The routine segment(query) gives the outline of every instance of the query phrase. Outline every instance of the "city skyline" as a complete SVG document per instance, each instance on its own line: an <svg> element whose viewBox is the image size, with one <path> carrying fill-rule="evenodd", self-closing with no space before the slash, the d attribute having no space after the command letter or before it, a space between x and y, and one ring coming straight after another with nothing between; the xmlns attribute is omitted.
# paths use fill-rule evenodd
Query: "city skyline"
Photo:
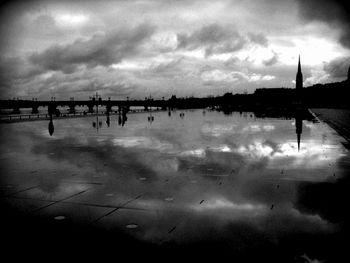
<svg viewBox="0 0 350 263"><path fill-rule="evenodd" d="M1 10L3 24L0 29L3 36L0 45L0 94L3 99L15 97L46 99L52 97L63 100L72 97L87 98L97 91L105 98L122 99L129 98L142 99L152 93L152 97L189 96L200 97L221 95L227 92L238 93L246 92L251 93L258 88L295 87L295 74L298 56L302 57L304 86L345 80L349 64L349 23L346 13L339 1L310 1L306 4L301 1L150 1L105 1L96 2L90 1L71 1L67 2L43 1L16 2L2 5ZM318 10L317 15L311 12L314 8Z"/></svg>

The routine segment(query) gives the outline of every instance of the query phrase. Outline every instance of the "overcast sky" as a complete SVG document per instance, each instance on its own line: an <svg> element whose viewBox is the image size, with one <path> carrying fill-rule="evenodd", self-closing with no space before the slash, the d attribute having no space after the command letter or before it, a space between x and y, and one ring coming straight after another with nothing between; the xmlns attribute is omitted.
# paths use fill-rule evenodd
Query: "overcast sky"
<svg viewBox="0 0 350 263"><path fill-rule="evenodd" d="M86 99L97 91L105 98L109 96L113 99L140 98L151 95L156 98L172 96L197 96L220 95L226 92L238 93L245 92L251 93L257 88L294 87L298 56L300 53L305 85L345 80L350 62L350 24L348 10L339 1L319 0L304 1L300 0L176 0L62 1L42 1L4 2L0 8L0 94L2 99L11 97L48 99L54 95L58 100L71 98Z"/></svg>

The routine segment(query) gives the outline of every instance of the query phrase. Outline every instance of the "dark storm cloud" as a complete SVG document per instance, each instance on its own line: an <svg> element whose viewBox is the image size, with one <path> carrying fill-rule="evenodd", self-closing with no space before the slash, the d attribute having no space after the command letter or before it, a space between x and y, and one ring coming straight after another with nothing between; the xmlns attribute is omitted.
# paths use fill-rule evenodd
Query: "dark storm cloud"
<svg viewBox="0 0 350 263"><path fill-rule="evenodd" d="M338 57L328 63L325 63L324 65L324 69L331 77L338 78L345 78L347 77L347 73L350 66L350 57Z"/></svg>
<svg viewBox="0 0 350 263"><path fill-rule="evenodd" d="M125 97L129 95L136 87L123 82L117 83L101 83L97 81L92 80L88 80L81 83L77 82L67 83L57 83L56 86L60 88L56 91L56 95L62 95L62 97L73 92L76 94L92 94L98 90L100 91L100 96L120 96ZM45 89L47 92L47 87L43 86L42 85L42 89L40 93L45 94Z"/></svg>
<svg viewBox="0 0 350 263"><path fill-rule="evenodd" d="M54 38L61 37L64 35L63 31L58 28L55 19L51 16L46 14L42 14L37 17L33 22L26 26L34 28L37 30L35 32L31 32L31 35L32 33L34 38L36 35L44 39L46 38L49 39Z"/></svg>
<svg viewBox="0 0 350 263"><path fill-rule="evenodd" d="M350 48L350 11L349 7L346 3L346 1L340 0L311 0L305 1L301 0L297 0L299 7L299 13L301 17L307 21L322 21L328 24L337 29L341 29L341 34L339 40L341 44L345 47Z"/></svg>
<svg viewBox="0 0 350 263"><path fill-rule="evenodd" d="M177 34L178 44L178 49L185 49L192 50L203 47L205 48L205 55L208 56L216 54L228 53L238 51L242 49L251 42L263 46L267 46L268 42L264 35L260 34L249 33L247 37L242 35L236 30L223 25L215 24L210 24L203 27L195 31L190 34Z"/></svg>
<svg viewBox="0 0 350 263"><path fill-rule="evenodd" d="M91 68L95 67L99 65L106 66L120 62L126 57L130 57L138 53L139 48L143 41L150 37L154 31L154 27L144 24L130 30L123 30L111 33L102 34L96 34L87 40L80 39L71 44L65 45L56 45L49 48L42 52L30 55L29 60L34 64L46 70L50 70L61 71L65 73L71 73L75 71L79 65L85 65Z"/></svg>
<svg viewBox="0 0 350 263"><path fill-rule="evenodd" d="M273 52L274 54L271 58L263 61L263 64L266 66L271 66L277 63L278 61L278 54L274 52Z"/></svg>
<svg viewBox="0 0 350 263"><path fill-rule="evenodd" d="M122 82L114 83L96 83L94 86L90 87L91 92L98 90L101 90L103 96L111 96L124 97L124 98L131 95L133 91L134 91L138 88L137 86L133 84L127 83L120 81ZM79 91L82 92L87 91L89 90L80 89Z"/></svg>
<svg viewBox="0 0 350 263"><path fill-rule="evenodd" d="M175 59L169 62L161 63L154 68L153 69L152 71L155 73L161 73L168 72L168 71L172 72L177 69L178 69L178 67L184 60L184 58L180 57L182 58L176 59Z"/></svg>
<svg viewBox="0 0 350 263"><path fill-rule="evenodd" d="M0 54L0 84L1 88L10 88L13 83L16 82L21 82L29 79L37 74L41 73L42 72L38 69L34 67L29 66L26 60L18 57L14 57L2 56Z"/></svg>
<svg viewBox="0 0 350 263"><path fill-rule="evenodd" d="M12 28L21 24L20 19L18 17L22 16L25 12L34 8L33 3L35 1L0 1L0 32L1 36L0 41L0 50L10 43L11 38L17 33Z"/></svg>
<svg viewBox="0 0 350 263"><path fill-rule="evenodd" d="M35 96L36 97L40 95L41 97L45 98L49 97L53 89L57 98L67 99L71 94L75 94L77 97L86 98L97 91L102 97L111 96L115 98L124 98L139 88L137 85L127 79L123 75L117 72L107 73L104 69L100 68L99 70L84 70L76 72L72 74L65 74L61 72L55 72L47 74L50 77L44 78L39 78L29 85L35 86L35 89L29 90L27 95L31 97ZM102 73L103 77L100 77Z"/></svg>
<svg viewBox="0 0 350 263"><path fill-rule="evenodd" d="M265 35L264 35L261 33L256 34L254 33L248 33L248 37L251 42L258 44L264 47L267 47L268 45L268 40Z"/></svg>

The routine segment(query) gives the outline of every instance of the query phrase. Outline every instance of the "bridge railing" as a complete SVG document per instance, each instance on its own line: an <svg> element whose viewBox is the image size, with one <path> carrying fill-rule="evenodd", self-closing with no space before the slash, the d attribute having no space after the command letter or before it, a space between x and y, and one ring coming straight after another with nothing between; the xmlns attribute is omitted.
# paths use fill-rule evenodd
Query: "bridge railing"
<svg viewBox="0 0 350 263"><path fill-rule="evenodd" d="M1 115L0 117L0 121L5 121L7 120L11 121L31 119L36 119L49 118L49 114L22 114L20 115Z"/></svg>
<svg viewBox="0 0 350 263"><path fill-rule="evenodd" d="M38 120L42 120L49 119L50 115L47 113L39 113L35 114L21 114L15 115L11 114L7 115L0 115L0 122L12 122L21 121ZM85 111L85 112L66 113L62 113L61 112L59 116L53 115L55 119L68 118L79 117L96 116L96 112L90 113ZM127 113L137 113L148 112L148 110L142 109L132 109ZM112 111L111 110L110 115L114 115L118 114L118 111ZM105 111L102 111L97 114L101 116L105 115ZM163 111L161 110L154 110L154 109L151 111Z"/></svg>
<svg viewBox="0 0 350 263"><path fill-rule="evenodd" d="M19 121L32 120L36 120L49 119L50 117L51 116L47 113L39 113L37 114L30 114L10 115L0 115L0 122L13 121ZM94 113L81 112L77 112L75 113L65 113L58 115L60 116L53 115L55 119L56 118L60 118L75 117L89 115L94 115Z"/></svg>

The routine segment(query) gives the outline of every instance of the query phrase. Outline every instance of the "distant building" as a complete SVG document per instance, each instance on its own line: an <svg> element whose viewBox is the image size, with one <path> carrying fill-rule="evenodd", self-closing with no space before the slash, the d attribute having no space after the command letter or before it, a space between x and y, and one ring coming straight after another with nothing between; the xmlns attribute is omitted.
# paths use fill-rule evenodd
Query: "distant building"
<svg viewBox="0 0 350 263"><path fill-rule="evenodd" d="M301 70L300 56L299 54L298 69L296 76L296 90L301 90L303 87L303 78Z"/></svg>

